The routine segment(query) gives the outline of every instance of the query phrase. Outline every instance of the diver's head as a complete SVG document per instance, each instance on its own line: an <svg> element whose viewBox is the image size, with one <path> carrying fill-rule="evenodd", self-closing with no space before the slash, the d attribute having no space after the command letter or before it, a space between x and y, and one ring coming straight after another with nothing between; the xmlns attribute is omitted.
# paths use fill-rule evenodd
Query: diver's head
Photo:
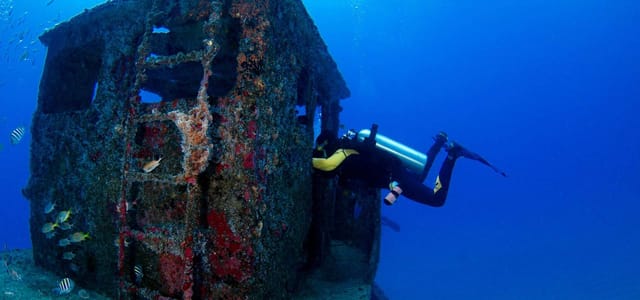
<svg viewBox="0 0 640 300"><path fill-rule="evenodd" d="M356 139L358 134L354 129L349 129L342 137L342 139L353 140L355 140Z"/></svg>

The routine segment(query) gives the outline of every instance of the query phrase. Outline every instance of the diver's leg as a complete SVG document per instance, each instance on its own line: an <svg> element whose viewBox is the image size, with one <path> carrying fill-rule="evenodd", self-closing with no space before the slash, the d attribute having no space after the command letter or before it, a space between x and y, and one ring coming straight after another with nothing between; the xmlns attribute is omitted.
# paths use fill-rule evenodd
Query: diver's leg
<svg viewBox="0 0 640 300"><path fill-rule="evenodd" d="M450 183L454 166L456 161L459 156L455 154L453 155L449 154L446 158L441 167L433 189L434 195L434 202L444 204L447 196Z"/></svg>
<svg viewBox="0 0 640 300"><path fill-rule="evenodd" d="M447 134L444 132L440 132L433 137L434 141L433 145L429 149L426 154L427 156L427 160L424 168L422 174L420 174L419 181L422 182L427 178L428 173L434 162L436 156L440 150L444 145L447 141Z"/></svg>
<svg viewBox="0 0 640 300"><path fill-rule="evenodd" d="M483 159L478 155L469 151L465 148L454 142L451 142L446 145L447 156L441 167L433 189L434 195L434 201L444 203L448 193L453 170L456 160L460 157L465 157L477 160Z"/></svg>
<svg viewBox="0 0 640 300"><path fill-rule="evenodd" d="M391 190L388 195L384 199L384 203L387 205L392 205L399 197L403 196L416 202L427 205L438 207L443 205L443 202L441 202L434 197L434 191L430 188L424 185L420 182L414 177L411 177L401 181L399 181L397 187Z"/></svg>
<svg viewBox="0 0 640 300"><path fill-rule="evenodd" d="M404 170L394 172L394 187L390 187L390 193L385 197L384 202L385 204L390 205L394 203L399 197L403 196L419 203L437 207L441 206L445 203L441 199L437 199L434 195L434 190L424 184L416 178L414 173Z"/></svg>

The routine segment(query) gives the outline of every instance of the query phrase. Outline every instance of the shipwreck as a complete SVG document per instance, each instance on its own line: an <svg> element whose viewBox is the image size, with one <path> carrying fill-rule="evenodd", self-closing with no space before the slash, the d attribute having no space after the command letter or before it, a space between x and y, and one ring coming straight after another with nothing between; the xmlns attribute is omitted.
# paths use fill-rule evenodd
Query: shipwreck
<svg viewBox="0 0 640 300"><path fill-rule="evenodd" d="M322 111L321 128L338 131L341 100L349 97L349 89L300 0L235 0L213 1L187 0L111 1L87 11L45 32L40 38L48 50L32 125L31 176L23 194L30 200L33 253L36 264L80 285L120 299L328 299L340 294L366 299L371 293L379 255L380 215L379 191L352 185L346 193L335 180L314 175L310 163L317 112Z"/></svg>

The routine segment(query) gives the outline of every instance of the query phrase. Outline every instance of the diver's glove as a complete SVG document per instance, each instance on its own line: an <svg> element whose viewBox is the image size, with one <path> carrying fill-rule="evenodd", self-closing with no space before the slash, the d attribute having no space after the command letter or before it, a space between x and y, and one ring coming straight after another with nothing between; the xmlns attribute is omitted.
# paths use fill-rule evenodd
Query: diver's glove
<svg viewBox="0 0 640 300"><path fill-rule="evenodd" d="M442 147L446 145L445 144L448 140L448 134L442 131L432 137L434 141L434 146L438 147L439 150L441 146Z"/></svg>
<svg viewBox="0 0 640 300"><path fill-rule="evenodd" d="M368 147L372 149L375 148L376 144L376 137L378 129L378 125L374 123L375 124L372 124L370 131L370 135L366 138L364 139L363 143L364 143L366 147Z"/></svg>

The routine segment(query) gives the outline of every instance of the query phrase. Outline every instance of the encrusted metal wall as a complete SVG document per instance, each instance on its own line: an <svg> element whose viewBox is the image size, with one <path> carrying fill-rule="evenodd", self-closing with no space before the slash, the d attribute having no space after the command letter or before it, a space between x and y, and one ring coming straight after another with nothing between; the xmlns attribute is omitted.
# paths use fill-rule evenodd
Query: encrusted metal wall
<svg viewBox="0 0 640 300"><path fill-rule="evenodd" d="M317 235L310 234L312 217L326 219L328 214L312 211L312 201L335 204L336 199L312 198L311 153L315 109L322 106L325 128L337 129L340 100L350 93L300 0L154 1L112 1L80 15L44 34L41 39L48 49L32 131L31 179L24 192L31 201L31 231L36 263L87 286L121 298L168 298L197 299L288 298L300 289L312 253L317 257L322 250L308 248ZM371 215L371 229L359 245L373 261L367 262L370 284L377 261L379 203L365 210ZM161 100L150 104L145 100L150 93ZM70 211L72 216L63 220L57 215ZM336 186L329 183L321 188L330 190Z"/></svg>

